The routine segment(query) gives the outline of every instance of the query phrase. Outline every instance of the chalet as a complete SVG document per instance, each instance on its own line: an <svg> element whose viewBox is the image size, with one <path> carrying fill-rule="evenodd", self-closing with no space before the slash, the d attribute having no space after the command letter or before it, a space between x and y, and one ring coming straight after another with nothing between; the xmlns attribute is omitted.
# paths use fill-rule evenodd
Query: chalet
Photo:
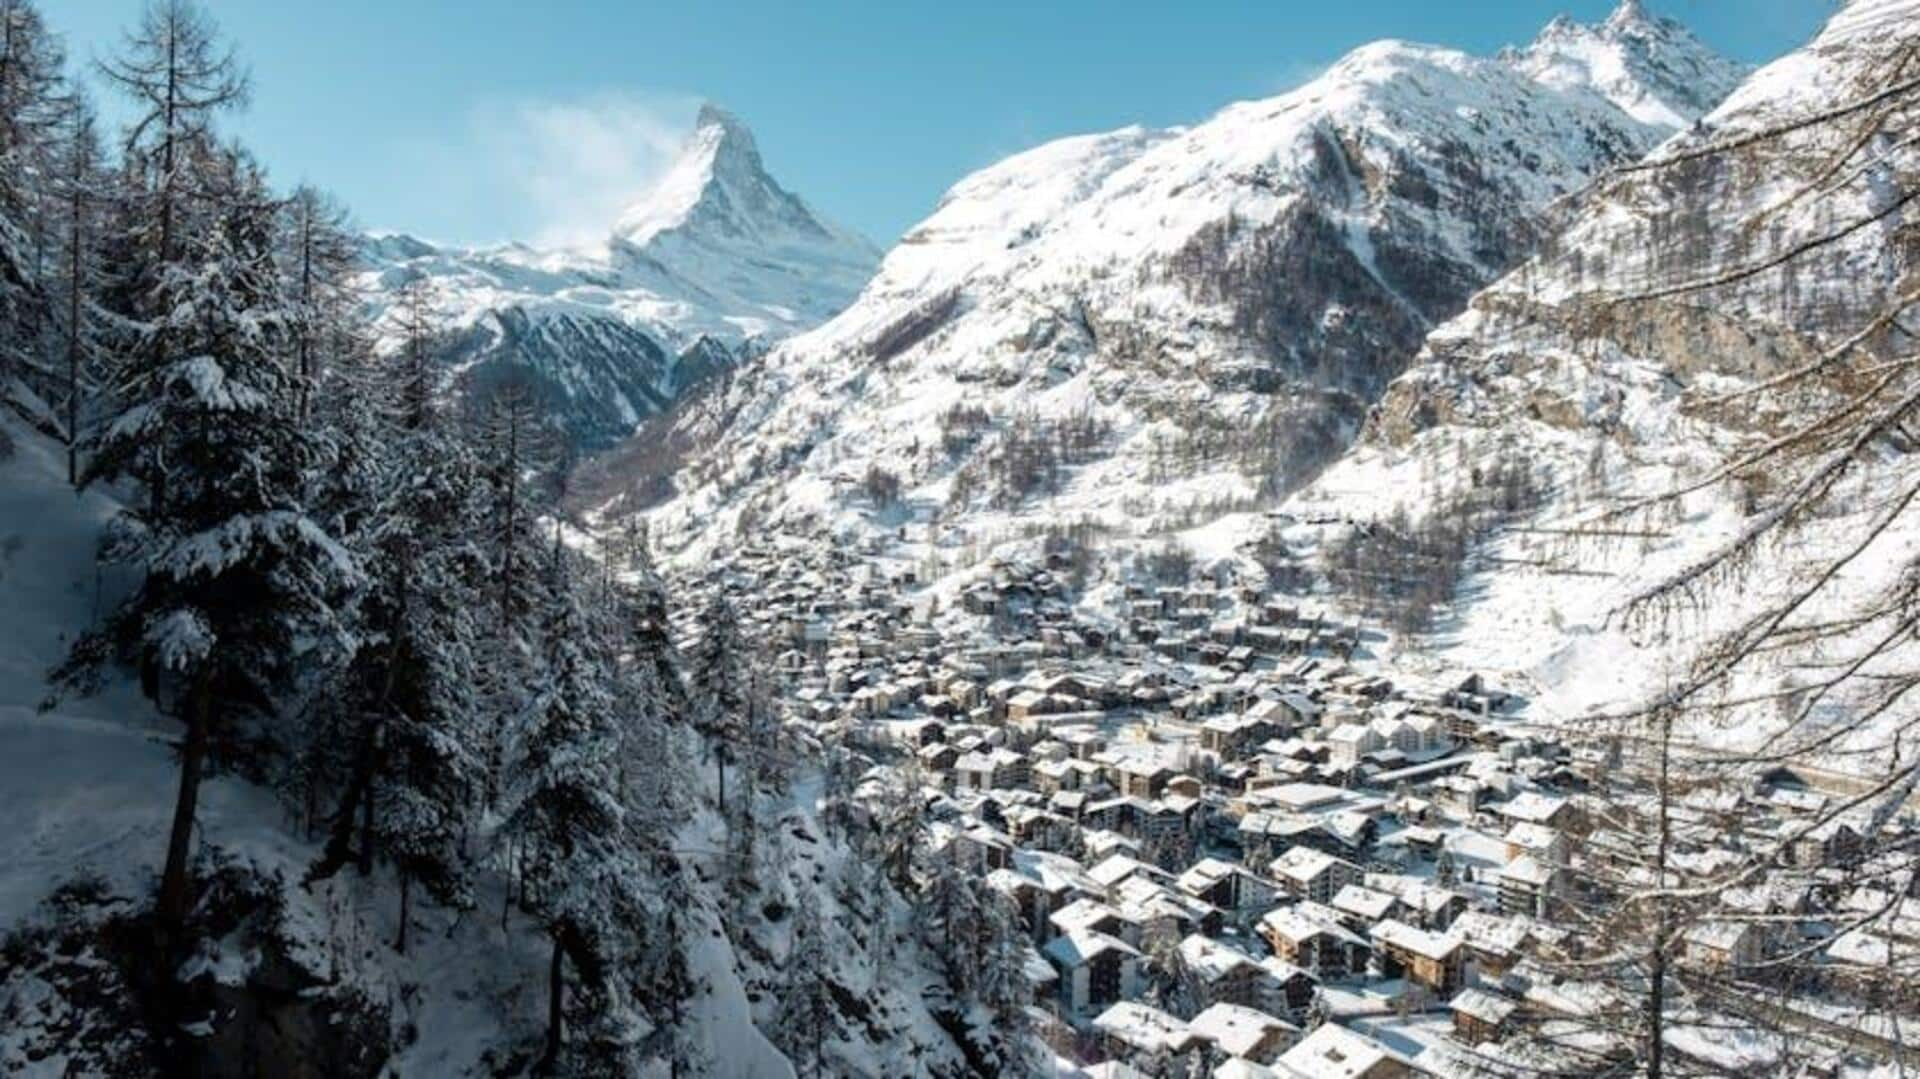
<svg viewBox="0 0 1920 1079"><path fill-rule="evenodd" d="M1195 816L1202 803L1198 799L1179 795L1170 795L1160 800L1135 804L1132 820L1134 829L1142 839L1151 842L1191 833L1195 826Z"/></svg>
<svg viewBox="0 0 1920 1079"><path fill-rule="evenodd" d="M1135 1055L1159 1059L1178 1057L1194 1048L1199 1039L1184 1021L1159 1009L1139 1002L1124 1000L1110 1006L1094 1019L1092 1025L1100 1038L1102 1050L1111 1057L1122 1059Z"/></svg>
<svg viewBox="0 0 1920 1079"><path fill-rule="evenodd" d="M1089 760L1106 749L1107 738L1094 727L1058 728L1052 736L1066 745L1074 758L1081 760Z"/></svg>
<svg viewBox="0 0 1920 1079"><path fill-rule="evenodd" d="M1482 675L1475 673L1463 678L1444 694L1443 701L1449 706L1468 712L1486 715L1505 707L1512 697L1488 682Z"/></svg>
<svg viewBox="0 0 1920 1079"><path fill-rule="evenodd" d="M1457 917L1467 910L1468 904L1466 897L1457 892L1400 874L1366 874L1362 883L1373 890L1393 893L1400 901L1398 917L1421 928L1436 932L1445 932Z"/></svg>
<svg viewBox="0 0 1920 1079"><path fill-rule="evenodd" d="M1036 935L1042 938L1053 936L1053 925L1049 917L1078 899L1099 897L1099 889L1078 861L1065 855L1051 852L1025 850L1014 853L1014 866L1024 876L1034 881L1045 898L1046 924L1040 927Z"/></svg>
<svg viewBox="0 0 1920 1079"><path fill-rule="evenodd" d="M1196 863L1178 878L1175 886L1183 893L1226 911L1237 912L1263 906L1271 902L1275 891L1270 884L1238 864L1214 858L1206 858Z"/></svg>
<svg viewBox="0 0 1920 1079"><path fill-rule="evenodd" d="M1052 795L1064 790L1078 789L1078 774L1071 761L1066 759L1039 759L1030 766L1029 782L1036 792L1046 795Z"/></svg>
<svg viewBox="0 0 1920 1079"><path fill-rule="evenodd" d="M1279 1058L1276 1069L1282 1075L1307 1079L1407 1079L1416 1073L1410 1061L1381 1043L1331 1021L1318 1027Z"/></svg>
<svg viewBox="0 0 1920 1079"><path fill-rule="evenodd" d="M1321 706L1304 694L1296 692L1283 692L1273 697L1256 702L1246 711L1249 716L1268 722L1276 728L1276 735L1290 733L1317 723L1321 712Z"/></svg>
<svg viewBox="0 0 1920 1079"><path fill-rule="evenodd" d="M1116 886L1114 904L1128 921L1135 925L1140 948L1147 951L1155 951L1172 945L1192 934L1217 932L1221 926L1220 912L1206 903L1196 900L1145 876L1133 876Z"/></svg>
<svg viewBox="0 0 1920 1079"><path fill-rule="evenodd" d="M1422 825L1415 825L1403 829L1396 837L1407 849L1425 861L1436 861L1444 847L1445 833L1439 829ZM1422 800L1411 799L1407 801L1419 801L1425 804Z"/></svg>
<svg viewBox="0 0 1920 1079"><path fill-rule="evenodd" d="M1509 1021L1519 1007L1516 1002L1493 993L1475 988L1467 988L1459 991L1448 1004L1453 1014L1455 1038L1470 1046L1503 1041L1508 1031Z"/></svg>
<svg viewBox="0 0 1920 1079"><path fill-rule="evenodd" d="M1523 959L1528 936L1528 923L1523 919L1470 909L1460 914L1448 929L1449 934L1460 940L1464 949L1464 961L1469 980L1477 978L1498 982Z"/></svg>
<svg viewBox="0 0 1920 1079"><path fill-rule="evenodd" d="M1318 993L1318 982L1309 972L1276 956L1266 956L1259 961L1258 989L1256 1006L1272 1014L1298 1021L1309 1013Z"/></svg>
<svg viewBox="0 0 1920 1079"><path fill-rule="evenodd" d="M1683 934L1682 941L1685 960L1699 969L1721 971L1756 964L1764 958L1763 934L1759 925L1745 921L1711 920L1694 924Z"/></svg>
<svg viewBox="0 0 1920 1079"><path fill-rule="evenodd" d="M1083 897L1073 900L1051 914L1048 920L1055 933L1069 936L1078 933L1097 933L1118 937L1134 945L1138 940L1138 926L1126 918L1117 908L1090 898Z"/></svg>
<svg viewBox="0 0 1920 1079"><path fill-rule="evenodd" d="M1125 881L1137 875L1160 881L1167 879L1166 873L1157 867L1124 854L1116 853L1108 856L1088 869L1087 876L1101 889L1103 897L1110 903L1115 901L1115 889Z"/></svg>
<svg viewBox="0 0 1920 1079"><path fill-rule="evenodd" d="M948 846L949 857L958 865L970 867L982 875L992 870L1006 868L1011 864L1014 845L1008 836L984 825L980 825L953 834Z"/></svg>
<svg viewBox="0 0 1920 1079"><path fill-rule="evenodd" d="M1112 772L1117 788L1125 796L1147 799L1157 798L1168 780L1175 774L1172 769L1157 761L1129 757L1120 761L1113 767Z"/></svg>
<svg viewBox="0 0 1920 1079"><path fill-rule="evenodd" d="M1037 717L1065 712L1072 710L1071 699L1053 695L1037 689L1024 689L1009 696L1006 701L1006 718L1011 722L1020 723Z"/></svg>
<svg viewBox="0 0 1920 1079"><path fill-rule="evenodd" d="M1291 1024L1253 1008L1222 1001L1209 1006L1188 1022L1187 1029L1219 1058L1244 1060L1263 1065L1271 1065L1300 1039L1300 1030Z"/></svg>
<svg viewBox="0 0 1920 1079"><path fill-rule="evenodd" d="M1003 897L1019 915L1020 925L1029 936L1038 939L1048 936L1046 922L1050 909L1046 894L1037 881L1010 869L1000 869L989 873L985 880L988 887Z"/></svg>
<svg viewBox="0 0 1920 1079"><path fill-rule="evenodd" d="M1325 904L1346 885L1361 883L1364 874L1359 866L1308 846L1294 846L1269 864L1269 875L1290 897Z"/></svg>
<svg viewBox="0 0 1920 1079"><path fill-rule="evenodd" d="M1463 819L1470 818L1479 811L1482 790L1479 781L1464 775L1445 775L1437 779L1427 788L1427 792L1437 806Z"/></svg>
<svg viewBox="0 0 1920 1079"><path fill-rule="evenodd" d="M1359 884L1348 884L1340 889L1328 904L1339 913L1344 924L1357 932L1362 932L1376 923L1395 916L1401 905L1398 897L1390 893L1376 891Z"/></svg>
<svg viewBox="0 0 1920 1079"><path fill-rule="evenodd" d="M1376 729L1369 725L1357 723L1349 723L1336 728L1325 737L1330 750L1329 762L1350 767L1357 764L1364 756L1382 749L1386 744Z"/></svg>
<svg viewBox="0 0 1920 1079"><path fill-rule="evenodd" d="M1191 982L1197 998L1195 1004L1202 1007L1219 1001L1254 1006L1259 1002L1264 973L1258 962L1246 954L1197 932L1183 938L1178 946L1182 967Z"/></svg>
<svg viewBox="0 0 1920 1079"><path fill-rule="evenodd" d="M1499 873L1497 883L1500 909L1506 913L1527 915L1533 917L1546 917L1558 894L1559 871L1529 855L1523 855L1508 863Z"/></svg>
<svg viewBox="0 0 1920 1079"><path fill-rule="evenodd" d="M1272 948L1277 958L1320 979L1339 978L1365 970L1371 948L1366 940L1340 923L1337 913L1319 904L1304 902L1270 911L1262 917L1257 929Z"/></svg>
<svg viewBox="0 0 1920 1079"><path fill-rule="evenodd" d="M1140 988L1141 953L1121 939L1099 932L1078 931L1062 935L1049 942L1043 950L1043 955L1059 973L1058 988L1061 1004L1071 1016L1098 1014L1115 1003L1137 996Z"/></svg>
<svg viewBox="0 0 1920 1079"><path fill-rule="evenodd" d="M990 750L976 750L957 757L953 766L956 788L963 790L987 790L1026 786L1029 773L1028 763L1023 756L1005 748L995 748Z"/></svg>
<svg viewBox="0 0 1920 1079"><path fill-rule="evenodd" d="M1211 716L1201 724L1199 738L1200 748L1223 758L1232 759L1246 755L1261 743L1273 737L1273 728L1269 722L1248 714Z"/></svg>
<svg viewBox="0 0 1920 1079"><path fill-rule="evenodd" d="M1511 822L1522 822L1535 824L1555 829L1565 830L1572 822L1572 805L1567 799L1534 791L1523 791L1498 808L1497 812Z"/></svg>
<svg viewBox="0 0 1920 1079"><path fill-rule="evenodd" d="M1066 846L1077 831L1070 820L1057 814L1035 806L1016 805L1005 809L1007 830L1012 839L1023 846L1044 850L1059 850Z"/></svg>
<svg viewBox="0 0 1920 1079"><path fill-rule="evenodd" d="M1567 864L1568 844L1564 835L1552 827L1523 821L1512 824L1504 838L1507 858L1510 862L1524 855L1531 856L1545 866L1563 866Z"/></svg>
<svg viewBox="0 0 1920 1079"><path fill-rule="evenodd" d="M1462 951L1457 938L1428 932L1393 919L1387 919L1374 925L1368 933L1386 977L1404 977L1441 995L1449 994L1461 984Z"/></svg>

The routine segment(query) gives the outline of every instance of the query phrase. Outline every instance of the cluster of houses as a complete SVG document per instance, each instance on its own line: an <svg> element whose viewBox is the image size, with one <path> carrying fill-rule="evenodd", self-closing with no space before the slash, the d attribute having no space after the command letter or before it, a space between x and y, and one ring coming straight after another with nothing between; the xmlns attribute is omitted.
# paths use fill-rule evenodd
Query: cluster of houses
<svg viewBox="0 0 1920 1079"><path fill-rule="evenodd" d="M1591 990L1563 974L1592 944L1560 915L1581 897L1573 867L1641 857L1583 794L1598 771L1618 765L1524 722L1524 704L1476 674L1423 683L1394 679L1355 660L1360 628L1228 586L1128 588L1112 618L1094 618L1070 602L1054 566L994 563L942 611L919 599L911 571L815 549L809 562L767 550L743 551L735 568L767 583L747 611L772 649L792 721L865 751L927 790L932 840L940 855L972 870L1016 909L1033 946L1029 966L1057 1050L1098 1074L1369 1077L1445 1073L1449 1051L1501 1044L1519 1024L1596 1007ZM1788 830L1822 809L1825 796L1784 781L1733 793L1705 789L1674 808L1674 841L1683 857L1712 862L1730 827ZM1802 941L1781 939L1779 914L1806 910L1813 889L1772 887L1733 897L1756 916L1702 921L1682 934L1683 964L1735 973ZM1843 824L1797 838L1808 865L1831 866L1857 837ZM1866 959L1920 943L1857 930L1831 942L1837 958Z"/></svg>

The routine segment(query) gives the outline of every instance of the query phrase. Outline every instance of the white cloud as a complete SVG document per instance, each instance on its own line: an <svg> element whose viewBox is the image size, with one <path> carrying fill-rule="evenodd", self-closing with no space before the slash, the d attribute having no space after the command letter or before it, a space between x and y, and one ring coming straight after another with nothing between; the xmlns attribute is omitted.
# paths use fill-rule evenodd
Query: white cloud
<svg viewBox="0 0 1920 1079"><path fill-rule="evenodd" d="M541 246L571 246L595 243L605 238L621 211L648 191L659 180L691 129L698 101L674 96L609 93L571 101L515 101L483 105L472 113L472 133L484 166L493 172L489 183L522 204L512 217L532 223L532 233L522 238Z"/></svg>

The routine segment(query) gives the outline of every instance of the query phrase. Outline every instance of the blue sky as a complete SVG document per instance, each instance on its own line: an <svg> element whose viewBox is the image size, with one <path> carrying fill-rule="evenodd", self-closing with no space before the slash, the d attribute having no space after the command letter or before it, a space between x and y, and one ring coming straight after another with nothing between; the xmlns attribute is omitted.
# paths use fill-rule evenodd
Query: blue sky
<svg viewBox="0 0 1920 1079"><path fill-rule="evenodd" d="M601 0L324 0L214 0L208 5L254 71L255 103L226 125L256 149L283 183L308 179L343 196L363 224L454 242L581 241L603 234L619 210L654 177L706 98L748 121L775 176L831 216L885 245L929 211L943 190L968 172L1051 137L1139 124L1195 123L1228 102L1283 92L1360 43L1393 36L1486 52L1528 40L1556 13L1603 19L1614 0L1188 0L1175 4L1112 0L940 3L917 0ZM1649 9L1679 18L1716 49L1758 63L1802 43L1833 9L1832 0L1646 0ZM139 0L41 0L50 21L81 61L112 49Z"/></svg>

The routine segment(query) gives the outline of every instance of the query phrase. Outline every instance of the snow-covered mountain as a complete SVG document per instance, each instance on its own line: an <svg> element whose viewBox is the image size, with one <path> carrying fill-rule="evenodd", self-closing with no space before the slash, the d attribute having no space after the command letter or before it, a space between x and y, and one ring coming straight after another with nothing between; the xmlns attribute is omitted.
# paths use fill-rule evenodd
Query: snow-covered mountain
<svg viewBox="0 0 1920 1079"><path fill-rule="evenodd" d="M1528 462L1547 494L1528 533L1501 538L1457 599L1448 630L1429 644L1453 662L1497 671L1537 687L1543 715L1570 717L1631 702L1674 677L1709 640L1806 582L1914 482L1916 464L1905 436L1876 440L1859 450L1860 464L1792 542L1765 545L1734 586L1657 627L1637 627L1621 617L1623 603L1754 524L1791 472L1707 484L1659 513L1608 521L1604 512L1706 477L1735 450L1782 437L1843 393L1853 397L1884 357L1911 350L1912 338L1892 330L1827 363L1833 378L1754 393L1753 386L1826 357L1911 290L1918 265L1911 194L1920 163L1913 139L1861 132L1912 130L1912 95L1879 111L1803 127L1804 119L1881 92L1920 26L1920 0L1852 0L1809 45L1759 70L1693 131L1655 154L1678 164L1616 176L1594 190L1541 253L1475 297L1465 312L1434 331L1414 366L1388 388L1361 443L1296 501L1364 519L1384 516L1396 502L1431 503L1498 460ZM1920 546L1920 527L1903 513L1795 618L1812 624L1896 581ZM1732 689L1757 695L1778 691L1820 664L1786 649ZM1820 749L1862 776L1885 759L1884 724ZM1715 739L1749 745L1776 732L1774 709L1731 709ZM1808 253L1714 288L1676 288L1775 263L1805 246ZM1622 529L1601 540L1553 539L1594 529Z"/></svg>
<svg viewBox="0 0 1920 1079"><path fill-rule="evenodd" d="M1640 157L1733 87L1741 72L1677 26L1628 3L1598 27L1556 22L1533 45L1492 58L1392 40L1357 49L1312 83L1281 97L1233 105L1196 127L1153 131L1135 128L1051 142L964 179L890 254L857 303L819 329L787 342L680 419L676 445L712 444L675 481L684 495L657 515L670 535L749 506L798 527L899 523L893 479L913 517L956 523L980 533L1018 531L1022 514L1096 516L1120 528L1246 502L1288 490L1348 446L1366 412L1433 326L1458 313L1471 294L1533 250L1548 207L1611 166Z"/></svg>
<svg viewBox="0 0 1920 1079"><path fill-rule="evenodd" d="M1586 88L1598 91L1630 115L1646 124L1675 129L1684 128L1715 107L1744 73L1734 63L1702 49L1679 22L1649 14L1639 0L1623 0L1601 25L1584 25L1562 15L1554 19L1528 48L1503 52L1501 59L1544 84L1571 90Z"/></svg>
<svg viewBox="0 0 1920 1079"><path fill-rule="evenodd" d="M505 366L529 370L577 438L592 448L626 437L641 420L669 407L682 391L718 369L827 319L848 305L871 275L880 255L865 239L827 220L769 176L750 131L733 115L709 105L701 109L692 135L658 184L619 216L604 244L591 249L543 251L516 244L483 249L443 248L402 234L369 237L367 285L378 305L405 281L424 274L434 284L437 308L460 338L459 362L472 378L489 378Z"/></svg>

